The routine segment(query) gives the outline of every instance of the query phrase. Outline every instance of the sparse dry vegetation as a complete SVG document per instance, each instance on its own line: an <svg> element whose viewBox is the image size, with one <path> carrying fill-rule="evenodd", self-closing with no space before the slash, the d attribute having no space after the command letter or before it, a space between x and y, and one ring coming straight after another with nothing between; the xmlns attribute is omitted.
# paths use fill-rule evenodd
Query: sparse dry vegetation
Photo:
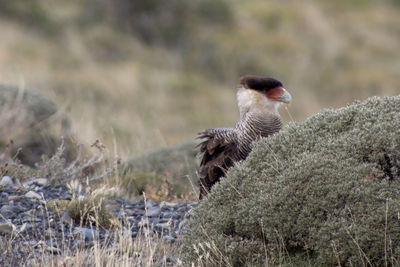
<svg viewBox="0 0 400 267"><path fill-rule="evenodd" d="M0 234L0 254L1 264L5 266L25 265L32 266L152 266L170 266L171 262L179 263L177 256L179 252L177 245L166 241L160 236L148 230L151 226L148 221L141 222L146 228L141 228L133 240L132 235L132 228L128 220L120 220L113 215L108 207L109 200L116 196L126 194L121 189L123 185L116 183L120 180L116 177L118 165L108 164L104 154L104 148L97 140L96 145L97 151L91 158L84 160L78 158L68 164L64 157L64 143L60 146L52 157L44 157L41 162L37 164L35 169L17 163L10 158L0 166L1 176L6 175L15 177L15 183L19 185L36 177L46 177L52 186L67 186L72 195L71 200L55 200L43 202L41 227L35 231L35 235L39 242L32 242L23 238L26 225L9 235ZM67 236L79 236L73 229L72 224L91 229L104 228L110 230L106 240L102 240L94 234L91 247L80 246L72 246ZM170 195L164 186L156 190L146 185L146 190L150 192L150 196L162 198L166 200L176 200L176 196L170 188ZM45 229L51 229L50 225L54 223L54 217L54 213L63 224L63 240L54 240L51 231ZM23 187L17 190L29 191ZM89 168L91 172L84 172ZM0 213L1 219L5 219ZM88 238L81 235L83 239ZM17 251L19 256L15 256Z"/></svg>
<svg viewBox="0 0 400 267"><path fill-rule="evenodd" d="M143 227L134 240L131 236L131 228L129 223L115 221L114 230L107 240L101 241L98 236L94 236L93 245L91 248L79 247L73 248L66 242L54 243L51 252L45 243L46 239L45 234L41 238L42 242L37 243L26 246L13 242L16 237L12 236L8 238L0 235L1 255L10 255L2 263L6 266L73 266L140 266L170 266L168 263L170 259L179 253L178 246L167 242L157 235L149 233ZM26 254L26 258L19 259L12 256L16 251L24 251ZM97 213L93 218L93 225L101 223L101 219ZM43 221L44 226L51 222ZM65 235L70 230L67 227Z"/></svg>
<svg viewBox="0 0 400 267"><path fill-rule="evenodd" d="M103 266L107 267L116 266L126 267L135 266L153 266L158 265L163 266L167 266L166 264L162 264L162 259L171 255L174 250L169 244L167 245L159 237L142 235L133 241L127 233L128 229L121 229L116 237L118 241L114 247L106 247L98 245L92 250L63 251L62 255L58 255L46 258L36 258L28 262L29 266L39 267L45 265L69 267L76 266Z"/></svg>

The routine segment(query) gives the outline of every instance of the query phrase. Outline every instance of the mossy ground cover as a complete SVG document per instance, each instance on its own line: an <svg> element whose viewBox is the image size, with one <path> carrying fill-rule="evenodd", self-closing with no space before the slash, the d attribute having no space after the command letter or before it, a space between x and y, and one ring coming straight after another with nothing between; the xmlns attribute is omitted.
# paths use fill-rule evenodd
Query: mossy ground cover
<svg viewBox="0 0 400 267"><path fill-rule="evenodd" d="M281 133L257 143L248 159L230 170L226 179L213 188L212 192L195 211L186 234L184 252L186 262L195 262L209 266L223 263L235 266L246 264L328 265L379 266L386 264L399 265L400 253L400 221L398 216L400 209L400 97L382 98L375 97L338 110L326 110L310 118L303 123L289 125Z"/></svg>

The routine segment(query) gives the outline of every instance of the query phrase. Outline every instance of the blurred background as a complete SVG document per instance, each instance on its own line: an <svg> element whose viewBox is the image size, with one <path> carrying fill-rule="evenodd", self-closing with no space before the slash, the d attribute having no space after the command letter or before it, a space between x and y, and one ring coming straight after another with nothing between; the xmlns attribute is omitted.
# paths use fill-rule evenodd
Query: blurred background
<svg viewBox="0 0 400 267"><path fill-rule="evenodd" d="M281 80L293 97L293 103L280 111L286 121L301 121L325 108L335 108L372 96L396 95L400 93L400 0L311 0L307 1L219 0L164 1L160 0L133 1L129 0L0 0L0 83L29 88L52 100L71 120L73 133L84 143L89 144L98 138L108 147L115 145L122 157L136 156L150 149L171 145L194 138L197 132L207 128L232 126L237 120L236 87L239 77L245 74L272 76Z"/></svg>

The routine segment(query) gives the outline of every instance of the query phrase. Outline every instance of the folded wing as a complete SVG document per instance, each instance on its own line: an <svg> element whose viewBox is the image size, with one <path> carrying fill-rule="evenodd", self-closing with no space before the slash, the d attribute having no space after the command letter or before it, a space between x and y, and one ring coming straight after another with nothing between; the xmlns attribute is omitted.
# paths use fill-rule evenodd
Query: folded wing
<svg viewBox="0 0 400 267"><path fill-rule="evenodd" d="M199 144L200 150L199 154L202 156L199 172L200 199L207 195L213 185L219 181L221 177L225 176L226 171L233 166L234 162L240 160L238 150L238 145L232 137L235 131L231 128L224 128L222 129L211 129L199 133L199 139L204 139L204 141Z"/></svg>

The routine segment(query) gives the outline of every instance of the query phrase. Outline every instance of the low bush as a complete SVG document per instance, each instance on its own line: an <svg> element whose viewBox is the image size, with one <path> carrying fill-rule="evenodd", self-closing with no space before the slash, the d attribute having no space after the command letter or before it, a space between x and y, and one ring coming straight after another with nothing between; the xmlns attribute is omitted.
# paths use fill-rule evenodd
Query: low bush
<svg viewBox="0 0 400 267"><path fill-rule="evenodd" d="M374 97L338 110L326 110L299 124L290 124L280 133L256 143L247 160L238 164L228 172L227 178L214 187L210 195L195 209L185 235L183 253L185 263L194 263L205 266L216 266L222 263L228 266L279 264L292 266L309 265L379 266L400 264L400 115L400 96L381 99Z"/></svg>

